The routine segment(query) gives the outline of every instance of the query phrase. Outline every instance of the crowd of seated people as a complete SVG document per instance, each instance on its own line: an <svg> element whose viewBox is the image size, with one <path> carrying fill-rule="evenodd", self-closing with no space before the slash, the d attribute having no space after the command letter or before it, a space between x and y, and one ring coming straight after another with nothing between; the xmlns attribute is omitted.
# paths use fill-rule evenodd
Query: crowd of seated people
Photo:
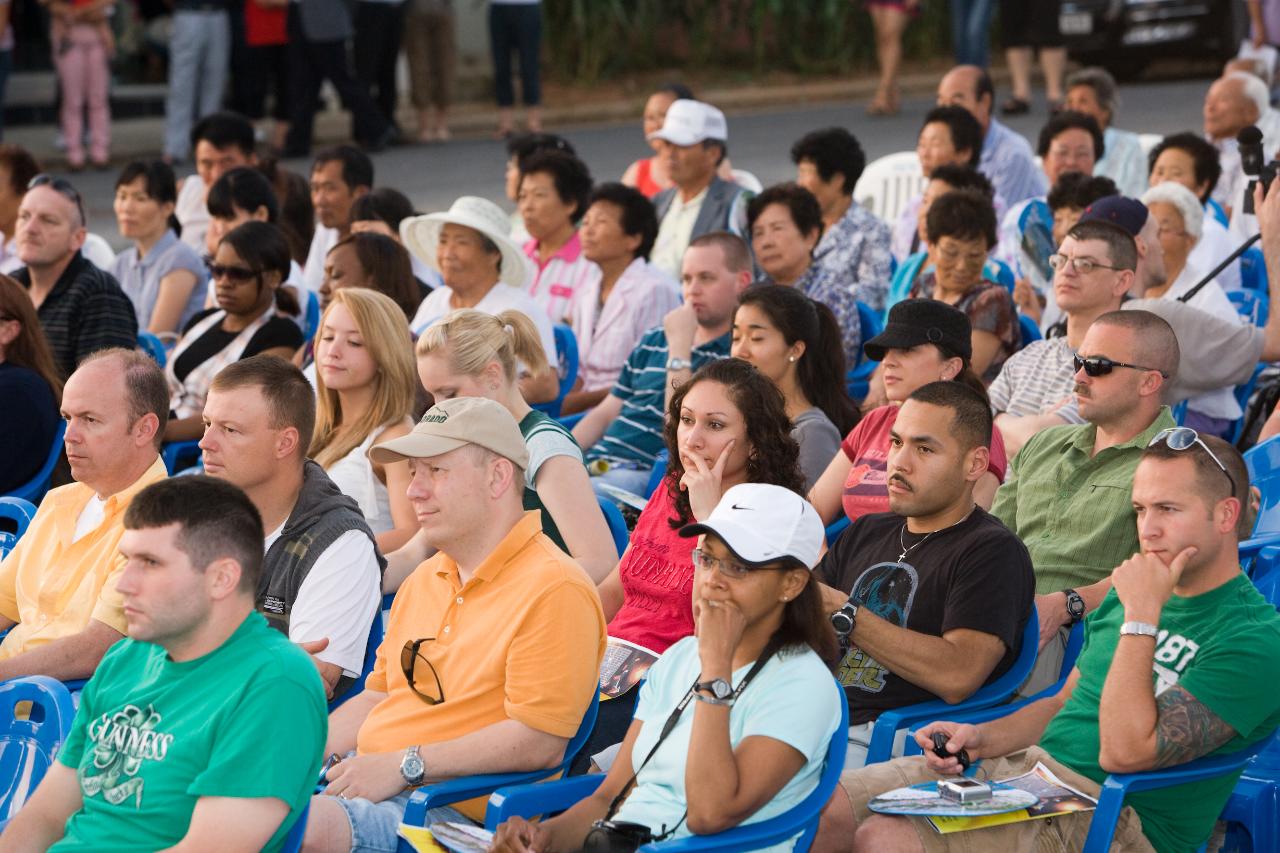
<svg viewBox="0 0 1280 853"><path fill-rule="evenodd" d="M304 850L393 850L413 792L460 776L603 772L595 791L550 820L507 819L491 841L497 851L575 851L599 842L602 822L641 824L661 840L712 834L788 813L817 788L829 755L843 771L819 822L813 850L1081 849L1091 818L1079 813L942 836L918 819L872 815L867 801L886 790L956 774L962 747L991 780L1043 766L1091 797L1109 774L1157 770L1259 744L1280 725L1280 616L1239 565L1257 497L1232 436L1246 408L1235 392L1280 355L1280 310L1243 316L1234 303L1280 299L1280 193L1247 192L1234 133L1277 120L1248 71L1229 71L1208 90L1203 132L1171 134L1150 150L1113 125L1120 103L1115 80L1097 68L1067 78L1065 106L1031 143L993 117L994 85L984 70L963 65L946 73L914 142L924 190L884 223L852 196L867 159L855 135L836 126L799 133L789 152L796 180L762 189L728 164L728 118L678 84L652 94L644 114L651 155L602 184L568 139L547 132L512 138L506 152L508 208L470 194L433 213L376 180L372 160L352 147L320 151L305 178L258 159L247 119L217 112L191 133L197 172L180 182L163 162L130 162L114 182L116 226L129 245L103 270L82 251L90 230L80 192L11 146L0 146L0 178L23 178L1 205L0 352L0 493L24 487L58 450L61 458L28 527L0 563L0 680L48 675L76 693L80 709L52 766L0 838L0 851L92 846L111 837L154 850L216 837L221 850L276 850L305 809ZM1208 838L1236 778L1230 775L1126 799L1114 841L1129 851L1194 849ZM926 701L962 706L985 687L1030 672L1005 698L1044 697L980 726L941 718L872 748L878 719ZM484 796L430 808L427 822L483 823ZM1260 239L1262 271L1223 261L1250 234ZM181 441L195 447L194 469L167 471ZM858 365L870 392L855 400L848 371ZM1266 289L1235 298L1245 270Z"/></svg>

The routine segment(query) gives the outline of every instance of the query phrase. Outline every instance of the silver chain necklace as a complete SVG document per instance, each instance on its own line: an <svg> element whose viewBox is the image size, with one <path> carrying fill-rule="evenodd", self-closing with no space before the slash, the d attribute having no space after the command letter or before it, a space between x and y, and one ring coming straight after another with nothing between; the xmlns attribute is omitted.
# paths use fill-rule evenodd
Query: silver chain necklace
<svg viewBox="0 0 1280 853"><path fill-rule="evenodd" d="M923 539L916 543L908 547L905 543L904 538L908 522L905 521L900 531L900 547L903 549L897 561L900 563L904 561L907 554L924 543L935 534L951 529L967 520L973 512L975 505L963 517L953 524L935 531L932 531L925 535Z"/></svg>

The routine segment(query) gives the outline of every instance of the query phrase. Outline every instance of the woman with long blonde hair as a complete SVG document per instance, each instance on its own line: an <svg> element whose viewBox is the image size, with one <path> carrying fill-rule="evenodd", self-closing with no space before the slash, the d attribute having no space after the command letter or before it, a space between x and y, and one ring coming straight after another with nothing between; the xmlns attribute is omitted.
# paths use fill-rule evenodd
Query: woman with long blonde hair
<svg viewBox="0 0 1280 853"><path fill-rule="evenodd" d="M532 409L520 395L518 369L538 374L549 367L536 325L522 311L508 310L495 315L464 308L442 317L422 333L416 345L418 377L437 401L457 397L484 397L504 405L516 420L529 450L530 462L525 474L524 508L540 511L544 532L567 553L574 557L597 583L610 573L618 560L617 551L589 481L582 453L572 435L554 419ZM388 557L389 563L384 579L384 591L394 591L405 576L426 557L427 547L423 538L417 536L404 550Z"/></svg>
<svg viewBox="0 0 1280 853"><path fill-rule="evenodd" d="M415 386L412 343L403 312L392 299L376 291L360 288L346 288L335 291L322 319L314 343L316 371L317 413L310 454L342 491L357 501L383 553L402 547L418 530L416 515L405 493L410 479L407 462L384 465L372 462L367 455L371 446L409 433Z"/></svg>

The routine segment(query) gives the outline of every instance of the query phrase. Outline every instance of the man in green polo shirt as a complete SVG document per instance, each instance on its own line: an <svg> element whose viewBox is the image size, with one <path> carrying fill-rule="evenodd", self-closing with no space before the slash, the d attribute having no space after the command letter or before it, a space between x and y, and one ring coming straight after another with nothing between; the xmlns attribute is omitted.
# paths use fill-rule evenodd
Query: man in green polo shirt
<svg viewBox="0 0 1280 853"><path fill-rule="evenodd" d="M48 849L56 851L195 849L275 853L310 798L318 773L327 731L327 710L320 676L307 654L270 627L253 605L263 560L261 519L252 502L236 486L200 475L159 481L138 492L127 509L119 548L125 561L117 584L130 637L111 646L84 691L72 730L38 788L0 838L0 851Z"/></svg>
<svg viewBox="0 0 1280 853"><path fill-rule="evenodd" d="M1139 548L1130 494L1134 472L1144 448L1159 430L1176 425L1161 401L1161 388L1174 377L1179 357L1178 343L1170 326L1151 312L1114 311L1098 317L1089 327L1075 357L1075 399L1086 424L1051 427L1034 435L1013 460L991 511L1023 540L1031 555L1035 574L1041 650L1035 670L1023 689L1029 695L1057 681L1070 627L1100 604L1111 586L1110 569Z"/></svg>

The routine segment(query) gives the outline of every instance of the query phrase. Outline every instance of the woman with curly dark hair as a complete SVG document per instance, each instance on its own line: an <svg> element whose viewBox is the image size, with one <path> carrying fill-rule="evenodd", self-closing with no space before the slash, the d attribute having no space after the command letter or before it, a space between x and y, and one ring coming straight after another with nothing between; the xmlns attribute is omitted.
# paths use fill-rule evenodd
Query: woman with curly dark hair
<svg viewBox="0 0 1280 853"><path fill-rule="evenodd" d="M691 545L677 533L682 526L706 519L729 487L746 482L777 485L804 495L804 481L783 396L771 380L746 361L730 357L706 364L672 395L663 434L670 459L667 475L647 502L619 564L598 587L609 628L610 647L640 646L656 655L695 631L691 598L694 570ZM594 734L581 755L584 760L600 749L621 742L631 719L638 688L633 687L602 705Z"/></svg>

